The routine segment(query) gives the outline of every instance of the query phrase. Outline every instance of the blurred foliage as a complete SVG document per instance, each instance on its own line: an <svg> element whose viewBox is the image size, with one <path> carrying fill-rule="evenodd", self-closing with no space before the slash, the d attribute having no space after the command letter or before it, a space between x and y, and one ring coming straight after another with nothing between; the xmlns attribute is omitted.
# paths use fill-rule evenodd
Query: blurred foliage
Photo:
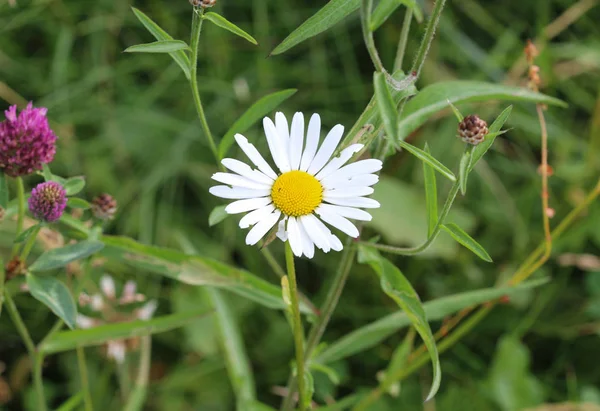
<svg viewBox="0 0 600 411"><path fill-rule="evenodd" d="M153 41L131 12L130 5L144 11L176 38L188 39L192 11L188 1L130 0L17 0L0 2L0 108L30 100L47 107L60 141L53 171L61 175L86 175L88 199L101 192L109 192L119 200L119 213L108 232L131 236L145 243L181 248L187 240L199 254L231 262L273 282L279 281L256 248L246 247L234 217L208 228L208 214L222 202L208 194L211 173L216 170L196 116L187 82L176 64L165 55L123 54L128 46ZM600 254L600 206L587 210L585 223L575 225L554 245L554 257L537 273L552 276L551 284L515 295L440 359L444 375L441 391L432 403L422 404L432 378L428 366L400 384L400 396L383 398L373 410L517 410L552 402L586 402L600 404L600 264L581 264L582 254ZM555 173L550 180L550 205L556 210L555 225L595 185L600 165L600 7L595 0L501 1L453 0L448 5L417 88L443 80L460 79L523 85L522 45L527 38L538 38L542 46L539 58L544 92L569 102L569 108L550 108L547 112L551 163ZM291 88L300 90L280 107L286 112L319 112L327 128L338 122L350 128L372 96L372 67L363 43L356 13L326 33L309 40L282 55L266 58L276 45L322 5L324 1L270 0L239 2L220 0L214 9L258 39L258 47L214 26L206 25L201 40L200 89L213 133L220 137L252 103L271 92ZM543 238L539 200L539 128L534 105L517 103L507 124L511 131L500 137L470 180L468 198L460 199L449 221L457 222L487 249L495 264L485 263L443 234L428 252L415 258L391 257L425 301L463 291L492 286L504 280ZM154 336L148 410L230 410L236 405L214 319L206 317L186 327ZM292 338L283 314L222 292L240 327L255 377L259 401L277 406L293 352ZM405 152L397 154L387 165L375 195L385 205L376 213L368 235L381 234L387 243L412 246L424 240L427 228L421 164ZM381 292L376 275L365 266L356 264L324 340L331 341L398 308ZM316 401L321 404L374 385L377 371L384 370L405 333L398 333L377 347L332 365L341 380L337 387L323 373L315 372ZM35 409L27 379L27 356L12 325L5 315L0 320L0 404L0 410ZM185 311L215 304L206 291L116 266L112 272L122 283L133 278L146 295L158 299L160 314ZM464 147L455 136L456 122L449 109L410 135L410 142L421 147L427 142L434 157L454 169ZM94 349L86 350L95 409L121 409L117 368ZM75 353L49 356L44 369L45 387L55 407L79 391L79 382ZM340 256L317 253L315 260L297 262L300 287L318 306ZM375 34L384 65L392 66L404 11L402 7ZM51 327L52 312L40 309L30 297L16 299L36 341ZM492 120L504 106L493 103L460 105L461 111ZM408 55L413 57L425 25L414 22L408 43ZM270 246L279 261L283 261L283 246L278 242ZM255 125L246 134L260 142L261 129ZM440 193L448 192L449 183L439 178ZM568 261L559 257L566 252L577 254ZM569 6L576 11L560 18ZM426 11L431 2L420 1ZM10 246L0 237L3 248Z"/></svg>

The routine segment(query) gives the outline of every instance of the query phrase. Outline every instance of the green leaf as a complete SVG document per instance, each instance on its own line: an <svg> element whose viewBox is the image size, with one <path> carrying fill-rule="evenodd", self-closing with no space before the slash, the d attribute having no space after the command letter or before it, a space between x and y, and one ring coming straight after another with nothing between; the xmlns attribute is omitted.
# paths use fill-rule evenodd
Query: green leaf
<svg viewBox="0 0 600 411"><path fill-rule="evenodd" d="M487 262L492 262L491 258L483 247L479 244L458 226L453 223L449 223L442 225L442 228L448 232L455 240L470 250L480 258Z"/></svg>
<svg viewBox="0 0 600 411"><path fill-rule="evenodd" d="M381 0L372 13L369 29L373 32L377 30L390 16L396 9L402 5L404 5L408 8L412 9L416 19L419 23L424 19L421 11L415 0Z"/></svg>
<svg viewBox="0 0 600 411"><path fill-rule="evenodd" d="M399 311L357 329L339 339L330 345L317 356L314 360L324 363L330 363L335 362L368 349L377 345L403 328L409 326L411 322L405 312ZM474 290L436 299L425 303L423 307L429 321L439 321L450 315L463 309L490 301L506 295L512 296L526 289L537 287L548 283L548 279L544 278L525 282L515 287L502 287Z"/></svg>
<svg viewBox="0 0 600 411"><path fill-rule="evenodd" d="M78 194L84 188L86 183L84 177L73 177L68 179L67 179L65 183L63 185L66 192L67 196L72 196Z"/></svg>
<svg viewBox="0 0 600 411"><path fill-rule="evenodd" d="M247 408L244 408L248 411L276 411L275 409L271 407L257 401L255 401L247 405Z"/></svg>
<svg viewBox="0 0 600 411"><path fill-rule="evenodd" d="M67 205L72 208L83 209L89 209L91 208L91 204L85 200L80 198L78 198L72 197L74 198L69 198L67 202Z"/></svg>
<svg viewBox="0 0 600 411"><path fill-rule="evenodd" d="M173 40L173 38L145 14L141 11L133 7L132 6L132 11L148 31L159 41ZM169 53L175 62L180 66L188 80L191 78L190 67L190 60L183 50L179 50L171 53Z"/></svg>
<svg viewBox="0 0 600 411"><path fill-rule="evenodd" d="M178 251L141 244L129 238L112 236L103 236L102 240L106 246L104 254L114 259L122 261L132 266L171 278L186 284L202 286L213 286L228 290L272 309L285 309L281 296L281 288L269 283L262 279L242 269L238 269L218 261L208 258L188 255ZM300 302L301 310L306 313L311 313L310 309L305 303Z"/></svg>
<svg viewBox="0 0 600 411"><path fill-rule="evenodd" d="M249 34L222 16L216 13L212 12L207 12L203 17L216 25L229 31L245 39L255 45L259 43Z"/></svg>
<svg viewBox="0 0 600 411"><path fill-rule="evenodd" d="M410 328L402 343L398 346L394 352L391 360L385 372L385 381L390 384L395 381L391 381L391 377L404 367L406 363L407 359L413 348L413 344L415 335L414 328Z"/></svg>
<svg viewBox="0 0 600 411"><path fill-rule="evenodd" d="M464 119L464 117L457 107L454 105L448 100L448 104L449 104L458 122L461 123Z"/></svg>
<svg viewBox="0 0 600 411"><path fill-rule="evenodd" d="M284 52L307 39L317 35L330 28L355 11L359 8L361 0L331 0L322 8L316 13L304 22L279 44L271 53L271 55L276 55Z"/></svg>
<svg viewBox="0 0 600 411"><path fill-rule="evenodd" d="M60 281L53 277L38 277L28 272L26 279L29 290L33 297L45 305L60 318L64 321L67 326L72 329L75 328L76 323L77 309L72 296L68 288Z"/></svg>
<svg viewBox="0 0 600 411"><path fill-rule="evenodd" d="M78 409L79 405L83 402L84 397L83 392L79 392L63 403L56 411L72 411Z"/></svg>
<svg viewBox="0 0 600 411"><path fill-rule="evenodd" d="M23 231L14 239L14 243L20 243L24 242L29 238L32 233L36 232L39 228L40 224L36 224Z"/></svg>
<svg viewBox="0 0 600 411"><path fill-rule="evenodd" d="M428 238L432 234L438 220L437 186L434 168L427 162L422 162L423 166L425 193L426 198ZM426 142L424 149L425 153L430 154L429 148Z"/></svg>
<svg viewBox="0 0 600 411"><path fill-rule="evenodd" d="M398 113L384 74L385 73L375 72L373 78L375 95L380 113L388 139L394 141L398 141L397 128L397 121Z"/></svg>
<svg viewBox="0 0 600 411"><path fill-rule="evenodd" d="M298 89L288 89L276 92L263 97L253 104L230 128L223 137L219 145L219 152L220 158L224 157L234 141L234 135L237 133L243 133L258 121L272 111L282 103L296 93Z"/></svg>
<svg viewBox="0 0 600 411"><path fill-rule="evenodd" d="M314 393L315 389L314 386L314 380L312 375L308 369L304 371L304 384L305 388L304 397L304 404L312 404L312 400Z"/></svg>
<svg viewBox="0 0 600 411"><path fill-rule="evenodd" d="M58 332L42 343L41 347L41 351L46 354L61 352L72 350L79 346L85 347L99 345L107 341L112 340L124 339L164 332L181 327L201 317L210 313L205 310L195 310L189 312L169 315L155 318L148 320L138 320L127 322L107 324L87 329L80 329L69 331Z"/></svg>
<svg viewBox="0 0 600 411"><path fill-rule="evenodd" d="M247 409L246 405L256 400L256 391L254 379L247 354L246 349L244 345L239 326L231 309L225 299L218 290L208 287L207 292L211 299L215 309L220 338L226 360L229 377L237 399L238 409Z"/></svg>
<svg viewBox="0 0 600 411"><path fill-rule="evenodd" d="M6 176L3 172L0 172L0 209L4 210L8 207L9 197L9 191Z"/></svg>
<svg viewBox="0 0 600 411"><path fill-rule="evenodd" d="M438 391L441 380L441 370L438 353L434 337L428 322L427 317L422 304L417 294L411 284L405 277L401 271L388 260L380 256L376 250L360 246L360 251L359 260L363 263L368 263L379 276L381 280L381 286L384 292L396 302L406 314L414 327L421 337L429 353L432 362L433 370L433 382L426 401L430 400Z"/></svg>
<svg viewBox="0 0 600 411"><path fill-rule="evenodd" d="M473 146L469 144L463 154L459 163L459 183L461 194L464 196L466 192L468 176L471 169L470 166L472 160L472 156Z"/></svg>
<svg viewBox="0 0 600 411"><path fill-rule="evenodd" d="M80 242L62 247L49 250L42 254L29 268L33 272L47 271L65 266L70 263L90 256L99 251L105 246L101 241L86 240Z"/></svg>
<svg viewBox="0 0 600 411"><path fill-rule="evenodd" d="M520 87L513 87L490 83L474 81L451 81L435 83L421 90L418 95L407 103L403 112L403 116L399 123L399 137L403 139L422 125L435 113L447 107L448 102L455 104L480 101L497 100L526 101L566 107L566 103L558 99Z"/></svg>
<svg viewBox="0 0 600 411"><path fill-rule="evenodd" d="M427 152L417 148L406 142L402 140L396 140L395 142L401 147L405 149L415 156L420 160L427 163L447 178L452 181L456 181L456 178L452 172L438 160L431 155Z"/></svg>
<svg viewBox="0 0 600 411"><path fill-rule="evenodd" d="M492 145L498 135L501 134L501 130L504 124L507 120L510 115L512 110L512 106L508 106L507 108L503 110L493 123L489 126L487 134L484 141L477 145L474 149L472 155L472 159L469 168L469 173L481 158L482 158Z"/></svg>
<svg viewBox="0 0 600 411"><path fill-rule="evenodd" d="M360 394L352 394L342 399L336 400L333 404L316 408L315 407L314 411L342 411L350 409L350 407L358 403L366 394L362 393Z"/></svg>
<svg viewBox="0 0 600 411"><path fill-rule="evenodd" d="M216 206L211 212L209 215L209 220L208 218L209 226L211 227L217 224L226 219L229 215L225 210L226 206L227 205L219 205L221 206Z"/></svg>
<svg viewBox="0 0 600 411"><path fill-rule="evenodd" d="M190 50L189 46L184 41L178 40L164 40L150 43L140 44L131 46L124 50L124 52L131 53L173 53L177 51L183 50L188 51Z"/></svg>

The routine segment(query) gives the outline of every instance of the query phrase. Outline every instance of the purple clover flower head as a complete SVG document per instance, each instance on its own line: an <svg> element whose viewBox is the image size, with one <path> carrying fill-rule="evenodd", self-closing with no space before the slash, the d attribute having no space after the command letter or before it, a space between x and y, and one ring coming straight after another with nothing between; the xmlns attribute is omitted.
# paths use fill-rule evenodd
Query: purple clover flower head
<svg viewBox="0 0 600 411"><path fill-rule="evenodd" d="M34 188L28 201L29 209L30 211L38 220L46 222L53 222L58 220L62 216L67 204L66 192L62 185L54 181L50 181L39 184Z"/></svg>
<svg viewBox="0 0 600 411"><path fill-rule="evenodd" d="M12 177L17 177L27 175L41 169L42 165L52 161L56 151L56 136L49 126L46 114L47 108L34 108L31 102L17 116L17 108L15 104L5 111L6 120L0 123L0 170Z"/></svg>

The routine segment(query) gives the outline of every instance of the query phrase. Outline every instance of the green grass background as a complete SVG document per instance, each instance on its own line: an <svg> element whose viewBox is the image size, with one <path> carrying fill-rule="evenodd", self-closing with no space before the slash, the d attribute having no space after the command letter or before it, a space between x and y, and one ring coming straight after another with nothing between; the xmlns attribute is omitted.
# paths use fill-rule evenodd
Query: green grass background
<svg viewBox="0 0 600 411"><path fill-rule="evenodd" d="M195 113L189 87L179 68L168 56L122 53L127 46L154 41L130 11L131 5L141 9L174 37L188 40L192 10L187 0L17 0L17 7L0 2L0 108L27 100L46 107L60 140L53 171L64 176L86 175L86 196L108 191L119 200L119 214L107 230L153 244L178 248L188 241L202 254L245 267L272 282L278 281L256 248L245 247L234 217L209 229L208 214L221 201L207 194L215 167ZM431 377L427 366L402 383L399 398L386 397L374 410L519 410L549 402L600 402L600 268L585 270L559 264L558 257L565 252L598 254L600 245L600 208L596 205L555 244L553 257L536 275L553 277L549 285L524 293L497 309L480 325L442 357L443 384L434 402L422 405ZM525 85L521 71L511 71L527 38L538 38L544 46L539 58L544 92L567 101L570 107L547 110L551 165L550 204L556 210L555 225L596 183L600 166L600 11L597 1L535 0L449 0L418 87L455 78ZM233 1L219 0L215 10L253 35L260 42L257 47L210 24L205 24L201 40L199 84L210 127L217 138L258 98L280 89L297 88L299 92L280 107L285 114L320 112L325 127L341 123L349 129L372 96L372 66L362 40L358 15L277 57L267 55L288 34L326 2L322 1L278 0ZM539 128L533 104L516 104L507 124L511 131L501 136L469 182L468 195L458 200L451 221L459 223L488 250L495 263L487 265L443 233L428 253L414 258L393 258L425 301L462 291L492 286L506 278L542 239L539 193ZM154 337L151 389L146 410L234 410L235 401L212 319L205 318L185 328ZM285 385L294 347L288 326L282 314L226 294L236 314L255 375L259 399L274 406L280 402L272 387ZM402 152L387 163L384 173L389 177L375 193L385 206L376 213L369 234L380 234L386 243L412 246L424 240L426 229L421 163ZM376 276L367 266L355 266L324 340L329 341L397 309L381 290ZM374 348L334 365L342 380L336 388L323 373L315 373L316 399L319 404L375 385L375 374L384 368L403 336L402 332ZM146 294L159 300L159 315L209 305L204 291L143 273L119 268L111 272L120 283L135 277ZM14 389L14 399L0 408L35 410L31 390L23 375L25 351L5 315L0 320L0 360L8 367L1 375ZM419 148L427 141L434 156L454 169L464 147L455 136L456 121L448 110L408 137ZM115 367L91 348L88 353L92 394L97 409L119 409L120 401ZM79 389L75 353L49 357L44 370L48 394L56 405ZM341 255L318 255L314 260L298 262L299 286L318 304L322 299ZM404 11L399 9L375 35L384 64L392 66ZM53 315L27 297L18 300L35 340L47 333ZM506 104L489 103L459 106L463 113L478 113L490 122ZM413 23L405 69L410 64L425 26ZM566 27L557 17L573 6L591 9ZM257 125L245 134L256 141L263 135ZM272 244L273 253L283 263L282 244ZM442 194L450 188L447 182L437 179Z"/></svg>

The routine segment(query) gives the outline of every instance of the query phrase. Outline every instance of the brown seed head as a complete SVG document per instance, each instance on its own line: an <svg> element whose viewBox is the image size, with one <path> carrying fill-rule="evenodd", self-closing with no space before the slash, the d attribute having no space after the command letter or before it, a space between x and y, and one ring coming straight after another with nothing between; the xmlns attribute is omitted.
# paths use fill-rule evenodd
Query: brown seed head
<svg viewBox="0 0 600 411"><path fill-rule="evenodd" d="M100 195L93 199L91 208L94 216L99 219L104 220L109 220L113 219L117 211L117 201L110 195L105 193Z"/></svg>
<svg viewBox="0 0 600 411"><path fill-rule="evenodd" d="M524 49L525 55L529 64L531 65L536 57L539 55L539 51L535 45L531 40L527 40L527 41L526 45Z"/></svg>
<svg viewBox="0 0 600 411"><path fill-rule="evenodd" d="M189 0L191 5L192 4L195 7L209 8L214 6L215 5L217 0Z"/></svg>
<svg viewBox="0 0 600 411"><path fill-rule="evenodd" d="M13 259L8 262L5 268L6 274L6 280L9 280L19 275L26 273L26 269L25 262L20 259L19 256L15 256Z"/></svg>
<svg viewBox="0 0 600 411"><path fill-rule="evenodd" d="M464 118L462 122L459 123L458 130L458 137L462 139L466 143L476 145L482 142L488 133L487 123L476 115L469 115Z"/></svg>

